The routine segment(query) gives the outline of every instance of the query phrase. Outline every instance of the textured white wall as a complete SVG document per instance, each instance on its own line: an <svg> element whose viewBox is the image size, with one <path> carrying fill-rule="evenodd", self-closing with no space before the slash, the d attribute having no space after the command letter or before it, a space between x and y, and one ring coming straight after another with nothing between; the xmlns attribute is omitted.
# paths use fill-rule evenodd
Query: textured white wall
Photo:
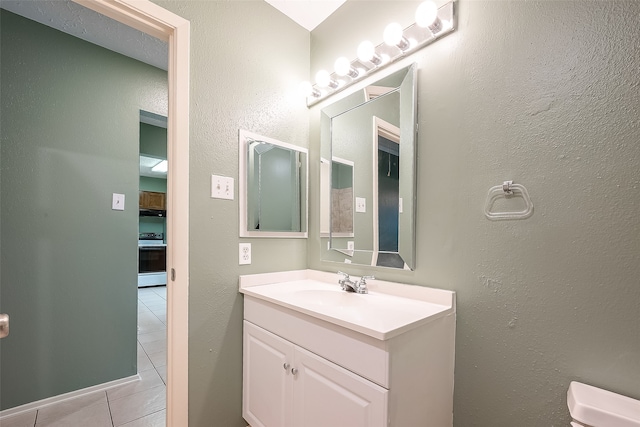
<svg viewBox="0 0 640 427"><path fill-rule="evenodd" d="M566 391L571 380L579 380L640 399L640 82L640 2L630 1L583 2L579 1L457 1L459 16L457 32L413 55L419 66L419 103L417 267L414 273L339 266L354 274L374 273L378 278L456 290L458 306L454 421L456 426L567 426ZM419 2L368 1L351 0L312 33L311 73L330 65L340 53L354 58L358 42L367 37L381 43L383 26L395 17L404 25ZM534 215L528 220L492 222L483 217L483 208L488 189L510 179L526 186L535 205ZM312 181L318 181L320 107L311 108L311 146ZM318 216L311 216L309 267L335 271L339 265L319 262ZM318 209L319 190L312 185L311 213Z"/></svg>

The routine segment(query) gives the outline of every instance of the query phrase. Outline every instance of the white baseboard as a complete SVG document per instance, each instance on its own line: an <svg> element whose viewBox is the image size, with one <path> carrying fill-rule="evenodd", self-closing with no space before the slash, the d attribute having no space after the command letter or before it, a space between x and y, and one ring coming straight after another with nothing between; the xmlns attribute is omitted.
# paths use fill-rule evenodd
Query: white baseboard
<svg viewBox="0 0 640 427"><path fill-rule="evenodd" d="M81 389L36 401L15 407L0 411L0 420L26 412L38 409L65 401L71 399L83 396L97 391L101 391L133 382L141 379L140 375L137 374L132 376L104 383Z"/></svg>

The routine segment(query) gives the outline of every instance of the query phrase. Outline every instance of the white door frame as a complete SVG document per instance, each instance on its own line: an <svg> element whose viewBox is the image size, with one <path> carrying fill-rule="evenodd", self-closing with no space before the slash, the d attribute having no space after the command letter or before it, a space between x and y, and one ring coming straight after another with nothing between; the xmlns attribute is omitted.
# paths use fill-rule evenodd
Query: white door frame
<svg viewBox="0 0 640 427"><path fill-rule="evenodd" d="M73 0L73 1L122 23L167 42L169 50L168 75L168 120L167 143L168 165L167 198L167 268L168 275L167 298L167 426L180 427L188 425L188 301L189 277L189 91L190 22L164 9L148 0Z"/></svg>

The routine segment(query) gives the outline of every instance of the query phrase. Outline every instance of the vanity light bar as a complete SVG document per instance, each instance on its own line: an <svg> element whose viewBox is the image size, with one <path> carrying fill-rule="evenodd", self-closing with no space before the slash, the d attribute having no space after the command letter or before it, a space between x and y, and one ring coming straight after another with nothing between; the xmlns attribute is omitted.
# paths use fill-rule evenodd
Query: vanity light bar
<svg viewBox="0 0 640 427"><path fill-rule="evenodd" d="M358 58L350 62L345 58L338 58L335 65L336 71L332 73L323 70L317 71L315 84L305 81L300 84L300 92L306 99L309 107L347 88L352 84L385 67L413 53L455 30L455 14L454 1L450 1L439 8L431 1L426 1L419 6L416 12L416 22L403 30L396 22L388 25L384 33L384 42L376 46L368 41L363 41L357 49Z"/></svg>

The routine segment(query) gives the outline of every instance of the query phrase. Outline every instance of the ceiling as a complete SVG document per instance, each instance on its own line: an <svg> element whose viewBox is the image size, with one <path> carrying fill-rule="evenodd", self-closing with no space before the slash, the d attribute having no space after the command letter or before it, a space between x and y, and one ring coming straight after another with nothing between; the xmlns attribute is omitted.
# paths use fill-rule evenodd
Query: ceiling
<svg viewBox="0 0 640 427"><path fill-rule="evenodd" d="M343 4L347 0L264 0L309 31L313 29L322 22Z"/></svg>
<svg viewBox="0 0 640 427"><path fill-rule="evenodd" d="M167 71L168 45L162 41L104 16L69 0L1 0L0 7L14 13L108 49L151 65ZM311 31L347 0L264 0L306 29Z"/></svg>

